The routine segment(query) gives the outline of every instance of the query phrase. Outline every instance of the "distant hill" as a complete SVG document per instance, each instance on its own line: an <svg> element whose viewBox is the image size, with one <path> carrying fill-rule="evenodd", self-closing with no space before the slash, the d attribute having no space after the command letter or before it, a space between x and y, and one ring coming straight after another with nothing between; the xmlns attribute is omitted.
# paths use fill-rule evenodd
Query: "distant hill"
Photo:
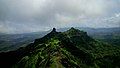
<svg viewBox="0 0 120 68"><path fill-rule="evenodd" d="M87 32L81 31L78 29L72 28L64 32L57 32L55 28L53 28L53 30L49 33L43 37L41 38L35 39L35 41L34 42L30 44L25 47L22 47L17 50L8 52L4 52L0 53L0 66L6 68L12 67L13 68L119 68L120 66L120 47L116 46L112 46L106 43L102 42L99 41L94 39L89 36L88 36Z"/></svg>
<svg viewBox="0 0 120 68"><path fill-rule="evenodd" d="M27 45L29 45L27 44L34 41L34 39L43 37L44 35L48 33L49 32L33 32L35 33L31 33L17 34L0 34L0 51L8 51L18 49L19 47L23 47Z"/></svg>
<svg viewBox="0 0 120 68"><path fill-rule="evenodd" d="M111 34L115 33L120 34L120 27L108 28L95 28L83 27L74 27L77 29L82 30L88 32L88 35L98 34L101 33L105 33L110 34L113 33ZM70 29L71 28L62 28L58 29L58 31L63 32Z"/></svg>

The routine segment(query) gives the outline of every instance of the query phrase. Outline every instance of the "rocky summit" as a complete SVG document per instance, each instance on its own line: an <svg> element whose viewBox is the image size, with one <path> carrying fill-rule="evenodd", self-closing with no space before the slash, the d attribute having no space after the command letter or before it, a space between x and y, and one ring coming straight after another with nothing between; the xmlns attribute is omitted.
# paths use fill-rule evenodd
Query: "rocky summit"
<svg viewBox="0 0 120 68"><path fill-rule="evenodd" d="M43 37L38 39L35 39L34 43L30 43L28 46L19 48L18 50L8 52L4 52L0 53L0 68L119 68L120 66L120 48L116 46L112 46L106 43L102 42L99 41L94 39L87 35L87 32L81 31L72 27L72 28L64 32L57 32L55 28L49 33Z"/></svg>

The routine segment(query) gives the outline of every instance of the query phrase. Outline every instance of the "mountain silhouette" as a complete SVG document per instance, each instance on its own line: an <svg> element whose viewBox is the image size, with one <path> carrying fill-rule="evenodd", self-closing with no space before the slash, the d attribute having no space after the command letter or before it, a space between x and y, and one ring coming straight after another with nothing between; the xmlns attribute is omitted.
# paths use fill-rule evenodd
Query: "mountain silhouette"
<svg viewBox="0 0 120 68"><path fill-rule="evenodd" d="M64 32L57 32L55 28L49 33L43 37L38 39L35 39L34 43L30 43L28 46L19 48L18 50L8 52L4 52L0 53L0 66L4 68L11 68L9 67L16 68L119 68L120 66L120 48L116 46L112 46L108 44L101 42L98 41L94 39L87 35L87 32L81 31L72 27L72 28Z"/></svg>

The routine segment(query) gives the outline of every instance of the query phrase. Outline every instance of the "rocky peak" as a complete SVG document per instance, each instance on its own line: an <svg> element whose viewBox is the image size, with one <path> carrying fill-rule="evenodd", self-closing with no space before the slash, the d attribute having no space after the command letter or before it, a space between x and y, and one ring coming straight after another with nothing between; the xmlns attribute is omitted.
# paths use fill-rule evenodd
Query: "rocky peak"
<svg viewBox="0 0 120 68"><path fill-rule="evenodd" d="M57 33L56 28L53 28L51 32L49 33L56 33L56 31Z"/></svg>
<svg viewBox="0 0 120 68"><path fill-rule="evenodd" d="M53 28L52 32L56 32L56 28Z"/></svg>

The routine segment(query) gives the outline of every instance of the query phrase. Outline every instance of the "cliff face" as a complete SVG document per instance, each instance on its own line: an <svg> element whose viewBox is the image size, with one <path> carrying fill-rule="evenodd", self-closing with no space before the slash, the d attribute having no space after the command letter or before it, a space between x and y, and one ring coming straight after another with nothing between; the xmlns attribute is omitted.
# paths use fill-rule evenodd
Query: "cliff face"
<svg viewBox="0 0 120 68"><path fill-rule="evenodd" d="M99 67L101 68L105 67L107 68L111 67L112 68L116 67L120 67L119 65L120 61L117 60L120 60L120 48L118 47L114 47L109 45L95 40L88 36L86 32L78 30L78 29L71 28L71 29L65 32L57 32L55 28L53 28L53 30L45 36L43 38L37 39L36 39L34 43L29 44L27 47L18 49L18 50L6 53L1 53L0 56L0 65L4 66L5 67L21 68L65 68L74 68L72 67L81 68L91 68L89 67L95 68ZM6 58L8 59L3 59L3 57ZM5 66L7 64L9 66ZM118 63L115 63L116 62Z"/></svg>

